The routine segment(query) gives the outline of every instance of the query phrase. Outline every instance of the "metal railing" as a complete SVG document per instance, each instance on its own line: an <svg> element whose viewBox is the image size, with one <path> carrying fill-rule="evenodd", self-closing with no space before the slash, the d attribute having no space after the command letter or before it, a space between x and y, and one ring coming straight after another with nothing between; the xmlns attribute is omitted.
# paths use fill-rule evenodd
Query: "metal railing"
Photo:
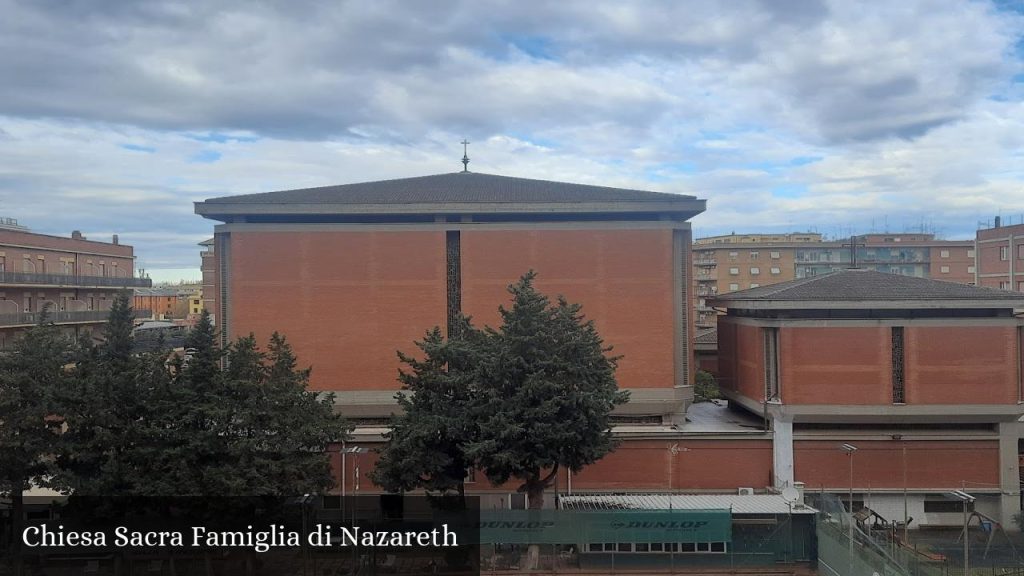
<svg viewBox="0 0 1024 576"><path fill-rule="evenodd" d="M49 311L49 317L55 324L95 322L105 322L110 314L110 310L91 310L87 311ZM22 313L0 313L0 327L29 326L37 324L41 320L42 312L26 312ZM151 310L134 310L135 318L146 318L152 315Z"/></svg>
<svg viewBox="0 0 1024 576"><path fill-rule="evenodd" d="M46 274L0 271L0 285L46 285L92 287L115 287L119 288L136 287L152 287L152 280L148 278L92 276L56 274Z"/></svg>

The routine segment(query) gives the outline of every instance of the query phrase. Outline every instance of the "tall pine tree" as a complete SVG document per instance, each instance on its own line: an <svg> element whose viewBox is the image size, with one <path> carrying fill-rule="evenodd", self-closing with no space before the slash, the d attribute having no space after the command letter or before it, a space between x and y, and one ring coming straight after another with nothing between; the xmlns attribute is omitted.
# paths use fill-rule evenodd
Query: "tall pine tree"
<svg viewBox="0 0 1024 576"><path fill-rule="evenodd" d="M140 384L140 363L133 350L132 333L134 318L128 292L121 292L114 299L101 343L94 347L90 341L81 341L70 383L61 396L60 409L68 429L62 436L58 461L63 482L76 493L86 495L128 494L137 489L140 462L134 456L144 422L141 417L146 401L145 389Z"/></svg>
<svg viewBox="0 0 1024 576"><path fill-rule="evenodd" d="M483 336L466 318L460 318L452 338L445 340L438 326L427 332L423 340L415 343L423 355L423 360L398 352L399 358L409 368L399 375L404 390L395 396L403 412L393 417L386 444L372 474L373 481L394 493L422 489L430 493L454 493L458 495L461 507L465 507L465 480L475 464L466 449L478 436L478 426L473 416L473 405L476 394L476 369Z"/></svg>
<svg viewBox="0 0 1024 576"><path fill-rule="evenodd" d="M14 344L12 349L0 356L0 496L9 497L12 504L13 534L20 534L23 515L23 492L33 485L44 485L52 472L50 456L56 451L60 430L54 398L67 380L64 365L68 357L69 345L51 321L49 305L40 314L39 323L25 332ZM0 550L7 543L0 542Z"/></svg>
<svg viewBox="0 0 1024 576"><path fill-rule="evenodd" d="M604 345L592 321L585 319L578 304L571 304L561 297L555 306L534 287L535 273L531 271L508 288L513 301L510 309L500 308L502 324L498 329L489 329L479 368L480 393L475 412L480 428L479 438L470 445L468 452L486 472L492 483L499 484L515 479L521 482L519 490L527 494L530 509L543 507L544 493L562 468L576 472L601 458L614 448L610 427L610 414L614 407L628 401L628 393L618 389L614 375L617 359L609 355L611 348Z"/></svg>

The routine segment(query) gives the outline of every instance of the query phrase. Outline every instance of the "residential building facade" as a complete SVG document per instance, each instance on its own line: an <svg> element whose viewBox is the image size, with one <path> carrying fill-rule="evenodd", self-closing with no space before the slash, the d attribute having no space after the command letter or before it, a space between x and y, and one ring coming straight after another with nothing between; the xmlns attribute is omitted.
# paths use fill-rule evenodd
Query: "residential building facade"
<svg viewBox="0 0 1024 576"><path fill-rule="evenodd" d="M1024 223L1006 226L1001 225L1001 219L997 216L994 227L979 229L976 234L976 285L1020 292L1024 292Z"/></svg>
<svg viewBox="0 0 1024 576"><path fill-rule="evenodd" d="M808 233L787 234L752 234L721 236L697 239L693 246L695 293L695 318L698 329L714 327L717 314L708 304L708 300L718 295L830 272L852 266L855 254L857 266L882 272L971 284L975 282L974 241L936 240L933 234L908 233L896 234L868 234L841 241L824 241L820 234Z"/></svg>
<svg viewBox="0 0 1024 576"><path fill-rule="evenodd" d="M43 310L48 307L51 317L69 338L97 332L106 320L109 309L118 290L152 285L150 279L134 277L134 252L131 246L120 244L116 234L110 243L88 240L80 232L74 231L70 238L34 233L9 218L0 223L0 350L8 348L22 330L37 323Z"/></svg>

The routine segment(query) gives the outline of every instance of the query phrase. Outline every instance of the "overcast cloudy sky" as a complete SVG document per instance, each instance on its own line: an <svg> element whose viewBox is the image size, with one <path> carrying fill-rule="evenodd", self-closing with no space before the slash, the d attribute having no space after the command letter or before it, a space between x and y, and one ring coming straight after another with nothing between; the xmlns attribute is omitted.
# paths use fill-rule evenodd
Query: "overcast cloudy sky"
<svg viewBox="0 0 1024 576"><path fill-rule="evenodd" d="M814 229L828 234L928 228L948 238L970 238L980 220L1024 214L1024 5L1020 2L914 1L859 3L837 0L693 2L516 1L414 2L181 2L0 0L0 211L40 232L66 235L74 228L100 240L118 232L156 279L197 276L197 243L212 234L213 222L194 216L192 202L214 196L458 171L462 138L470 139L471 169L481 172L687 193L708 199L708 212L693 220L697 234Z"/></svg>

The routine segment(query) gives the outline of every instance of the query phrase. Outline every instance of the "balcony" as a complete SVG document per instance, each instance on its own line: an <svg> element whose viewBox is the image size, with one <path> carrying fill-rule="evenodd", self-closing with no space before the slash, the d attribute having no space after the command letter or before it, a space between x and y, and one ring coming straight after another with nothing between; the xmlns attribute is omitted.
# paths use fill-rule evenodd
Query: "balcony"
<svg viewBox="0 0 1024 576"><path fill-rule="evenodd" d="M152 287L152 280L148 278L88 276L52 274L22 273L3 271L0 275L0 286L46 286L69 287L98 287L121 288Z"/></svg>
<svg viewBox="0 0 1024 576"><path fill-rule="evenodd" d="M91 323L107 322L110 310L87 310L85 311L50 311L50 319L56 324ZM13 327L32 326L38 324L42 312L28 312L26 313L0 313L0 327ZM134 310L135 318L146 318L152 316L152 312L148 310Z"/></svg>
<svg viewBox="0 0 1024 576"><path fill-rule="evenodd" d="M716 259L711 258L699 258L694 260L694 264L697 266L706 267L713 267L717 265Z"/></svg>

